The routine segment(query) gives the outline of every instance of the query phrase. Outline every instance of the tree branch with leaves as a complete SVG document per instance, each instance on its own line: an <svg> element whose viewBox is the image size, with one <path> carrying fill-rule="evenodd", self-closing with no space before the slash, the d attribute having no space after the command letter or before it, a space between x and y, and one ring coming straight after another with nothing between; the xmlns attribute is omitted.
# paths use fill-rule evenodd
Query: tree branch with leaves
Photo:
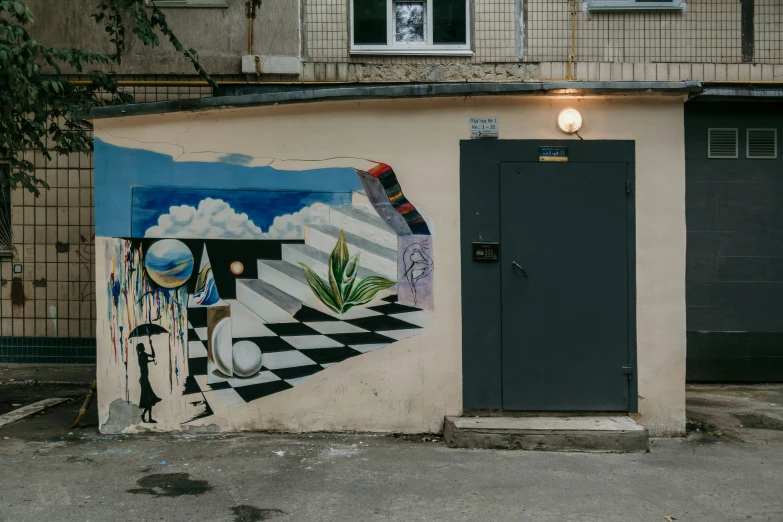
<svg viewBox="0 0 783 522"><path fill-rule="evenodd" d="M184 46L169 26L166 16L151 0L148 5L144 0L101 0L92 16L108 35L114 52L103 53L71 48L61 48L36 41L28 30L35 21L34 14L22 0L0 0L0 158L8 161L10 170L8 182L12 188L21 187L39 196L40 188L48 188L46 181L36 175L34 163L25 158L24 151L34 151L51 161L51 154L87 153L94 150L90 123L79 117L95 107L133 102L133 96L119 88L115 74L102 71L121 64L129 37L138 39L147 47L161 46L161 35L178 52L188 58L197 73L215 88L216 83L200 64L197 52ZM87 79L88 83L67 81L63 69ZM262 0L249 0L251 5L258 6Z"/></svg>

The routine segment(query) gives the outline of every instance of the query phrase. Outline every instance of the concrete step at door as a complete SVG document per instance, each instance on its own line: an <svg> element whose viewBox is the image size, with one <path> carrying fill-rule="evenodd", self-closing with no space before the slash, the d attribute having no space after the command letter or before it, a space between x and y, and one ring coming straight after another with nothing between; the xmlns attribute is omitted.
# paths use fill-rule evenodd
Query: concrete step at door
<svg viewBox="0 0 783 522"><path fill-rule="evenodd" d="M236 284L237 300L267 323L282 323L295 322L294 315L302 308L302 303L299 299L260 279L237 279Z"/></svg>
<svg viewBox="0 0 783 522"><path fill-rule="evenodd" d="M444 426L444 439L450 447L466 448L536 450L555 451L617 452L649 452L649 435L646 429L627 416L599 416L553 417L533 413L532 416L511 417L503 416L490 416L478 417L470 415L463 417L446 416Z"/></svg>
<svg viewBox="0 0 783 522"><path fill-rule="evenodd" d="M339 229L344 229L345 232L353 234L384 247L394 250L397 249L397 233L387 225L384 220L375 213L370 213L359 208L348 206L344 207L333 207L330 209L329 224Z"/></svg>
<svg viewBox="0 0 783 522"><path fill-rule="evenodd" d="M396 281L397 277L397 254L396 249L388 248L351 233L345 232L346 239L350 255L361 253L359 266L374 271L386 278ZM331 225L305 225L305 244L330 255L338 240L340 229Z"/></svg>

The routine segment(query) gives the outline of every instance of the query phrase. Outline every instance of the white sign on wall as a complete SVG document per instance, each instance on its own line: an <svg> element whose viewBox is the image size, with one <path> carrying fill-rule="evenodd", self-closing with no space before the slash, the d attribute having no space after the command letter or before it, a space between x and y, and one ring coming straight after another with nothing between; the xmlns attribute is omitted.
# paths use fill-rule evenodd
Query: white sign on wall
<svg viewBox="0 0 783 522"><path fill-rule="evenodd" d="M470 118L469 122L470 134L470 139L493 138L499 138L499 123L497 118Z"/></svg>

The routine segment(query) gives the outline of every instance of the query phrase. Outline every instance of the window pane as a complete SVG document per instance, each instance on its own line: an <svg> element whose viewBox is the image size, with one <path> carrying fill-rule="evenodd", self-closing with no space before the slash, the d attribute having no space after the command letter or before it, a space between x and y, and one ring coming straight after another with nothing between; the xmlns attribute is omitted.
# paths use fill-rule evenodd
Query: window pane
<svg viewBox="0 0 783 522"><path fill-rule="evenodd" d="M424 2L409 2L395 2L394 8L395 20L395 41L402 43L424 43L425 39L424 34L424 15L425 9Z"/></svg>
<svg viewBox="0 0 783 522"><path fill-rule="evenodd" d="M433 4L433 44L463 44L467 43L466 32L466 0L432 0Z"/></svg>
<svg viewBox="0 0 783 522"><path fill-rule="evenodd" d="M354 18L353 22L354 38L354 43L358 45L365 44L378 44L387 45L387 39L386 0L354 0Z"/></svg>

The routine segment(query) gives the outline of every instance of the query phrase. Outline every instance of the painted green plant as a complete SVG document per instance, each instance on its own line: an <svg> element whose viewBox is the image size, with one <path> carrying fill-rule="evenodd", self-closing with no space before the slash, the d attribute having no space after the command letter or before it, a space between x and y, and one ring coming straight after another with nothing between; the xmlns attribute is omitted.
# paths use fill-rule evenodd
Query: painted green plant
<svg viewBox="0 0 783 522"><path fill-rule="evenodd" d="M359 253L350 258L343 229L341 230L335 247L330 256L328 270L328 282L324 281L317 273L304 263L299 263L303 269L309 285L316 297L324 304L338 314L343 314L354 306L366 304L380 291L393 286L395 282L382 277L374 276L358 279Z"/></svg>

